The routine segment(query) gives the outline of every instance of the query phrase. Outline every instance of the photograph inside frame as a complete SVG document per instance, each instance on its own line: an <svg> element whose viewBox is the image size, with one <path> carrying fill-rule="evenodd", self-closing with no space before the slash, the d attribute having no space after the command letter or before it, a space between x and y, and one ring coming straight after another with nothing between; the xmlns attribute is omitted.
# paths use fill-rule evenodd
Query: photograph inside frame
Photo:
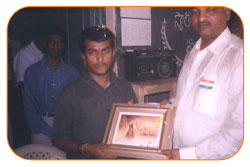
<svg viewBox="0 0 250 167"><path fill-rule="evenodd" d="M112 146L106 150L106 151L119 157L131 158L150 159L168 159L168 157L163 155L159 153L160 150L165 149L171 149L172 141L173 123L175 115L175 107L159 108L159 106L148 104L134 104L114 103L111 111L105 134L103 140L103 144L108 144Z"/></svg>
<svg viewBox="0 0 250 167"><path fill-rule="evenodd" d="M115 129L114 137L112 143L113 144L117 144L134 146L146 148L158 148L159 146L161 132L162 128L163 118L164 114L150 114L134 113L120 112L119 114L117 127Z"/></svg>

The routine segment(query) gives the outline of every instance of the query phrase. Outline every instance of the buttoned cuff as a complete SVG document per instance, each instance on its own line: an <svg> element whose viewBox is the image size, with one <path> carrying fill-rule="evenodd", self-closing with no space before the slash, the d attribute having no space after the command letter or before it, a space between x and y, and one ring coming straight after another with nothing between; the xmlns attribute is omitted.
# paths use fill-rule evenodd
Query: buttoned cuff
<svg viewBox="0 0 250 167"><path fill-rule="evenodd" d="M195 151L195 148L193 147L189 147L187 148L183 148L179 149L180 157L180 159L197 159Z"/></svg>

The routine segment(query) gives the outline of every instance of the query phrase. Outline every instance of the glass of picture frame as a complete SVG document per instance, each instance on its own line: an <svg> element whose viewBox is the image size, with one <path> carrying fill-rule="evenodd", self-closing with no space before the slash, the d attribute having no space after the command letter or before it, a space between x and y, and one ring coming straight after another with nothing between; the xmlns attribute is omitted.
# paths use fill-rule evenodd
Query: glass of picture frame
<svg viewBox="0 0 250 167"><path fill-rule="evenodd" d="M158 105L146 104L136 104L114 103L112 108L108 122L106 128L102 143L110 145L105 151L108 153L113 154L119 157L129 158L148 159L168 159L168 157L162 154L161 155L161 150L172 149L172 139L173 127L175 115L175 107L170 107L162 108Z"/></svg>

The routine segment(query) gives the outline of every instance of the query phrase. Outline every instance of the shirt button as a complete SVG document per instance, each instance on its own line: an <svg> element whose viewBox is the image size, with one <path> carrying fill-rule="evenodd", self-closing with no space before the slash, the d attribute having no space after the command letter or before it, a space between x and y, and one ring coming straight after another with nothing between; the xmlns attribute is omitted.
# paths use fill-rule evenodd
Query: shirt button
<svg viewBox="0 0 250 167"><path fill-rule="evenodd" d="M52 83L53 88L55 85L55 83Z"/></svg>

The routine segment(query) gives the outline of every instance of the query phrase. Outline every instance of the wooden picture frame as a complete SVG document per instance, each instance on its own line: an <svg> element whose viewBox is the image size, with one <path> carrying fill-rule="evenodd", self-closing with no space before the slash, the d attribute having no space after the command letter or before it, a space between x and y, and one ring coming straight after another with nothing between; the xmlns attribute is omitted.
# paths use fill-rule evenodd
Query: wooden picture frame
<svg viewBox="0 0 250 167"><path fill-rule="evenodd" d="M168 159L168 157L160 153L160 150L167 149L172 149L172 139L173 127L175 115L175 107L161 108L160 109L159 105L145 104L134 104L114 103L110 114L105 133L103 139L102 144L107 144L111 146L105 150L108 153L113 154L119 157L129 158L150 159Z"/></svg>

